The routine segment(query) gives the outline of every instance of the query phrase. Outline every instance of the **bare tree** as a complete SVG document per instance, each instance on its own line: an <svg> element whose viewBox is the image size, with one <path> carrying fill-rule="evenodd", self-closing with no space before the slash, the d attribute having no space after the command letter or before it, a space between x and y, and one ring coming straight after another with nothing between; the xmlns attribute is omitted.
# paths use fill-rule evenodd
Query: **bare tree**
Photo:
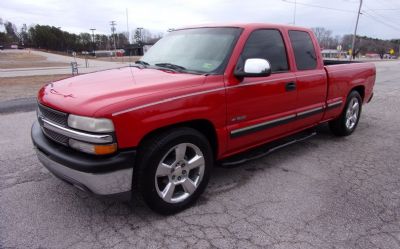
<svg viewBox="0 0 400 249"><path fill-rule="evenodd" d="M8 21L7 20L4 24L5 30L6 30L6 34L14 41L18 41L18 34L17 30L16 25Z"/></svg>
<svg viewBox="0 0 400 249"><path fill-rule="evenodd" d="M332 31L330 30L328 30L322 27L316 27L312 29L319 43L321 48L326 49L336 49L337 47L340 43L340 36L337 36L333 37L332 35Z"/></svg>

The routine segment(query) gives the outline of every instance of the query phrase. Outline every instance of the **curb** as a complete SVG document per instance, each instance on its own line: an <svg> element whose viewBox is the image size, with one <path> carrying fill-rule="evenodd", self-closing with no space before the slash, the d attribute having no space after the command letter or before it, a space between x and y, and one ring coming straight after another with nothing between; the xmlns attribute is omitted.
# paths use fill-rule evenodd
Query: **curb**
<svg viewBox="0 0 400 249"><path fill-rule="evenodd" d="M28 98L24 98L9 100L0 102L0 114L5 114L17 112L27 112L35 110L37 102L36 97L30 97Z"/></svg>

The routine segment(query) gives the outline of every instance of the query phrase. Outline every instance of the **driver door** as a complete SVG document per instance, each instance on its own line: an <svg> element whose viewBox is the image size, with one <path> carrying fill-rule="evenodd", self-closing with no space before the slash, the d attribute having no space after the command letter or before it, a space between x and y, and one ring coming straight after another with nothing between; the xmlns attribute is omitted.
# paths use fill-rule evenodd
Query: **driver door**
<svg viewBox="0 0 400 249"><path fill-rule="evenodd" d="M296 117L295 111L297 98L296 77L294 73L290 71L285 44L281 32L275 29L260 29L252 32L249 37L245 45L236 68L243 68L246 59L253 58L262 58L268 60L271 66L271 75L266 77L244 77L242 81L238 84L227 88L227 119L229 136L228 143L228 151L231 152L262 143L275 138L292 130L292 122Z"/></svg>

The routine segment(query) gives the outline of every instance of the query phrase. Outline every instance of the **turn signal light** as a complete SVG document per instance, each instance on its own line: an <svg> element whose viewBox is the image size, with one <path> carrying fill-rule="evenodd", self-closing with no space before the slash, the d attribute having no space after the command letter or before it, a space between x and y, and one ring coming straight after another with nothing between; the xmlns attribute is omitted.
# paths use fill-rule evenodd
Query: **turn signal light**
<svg viewBox="0 0 400 249"><path fill-rule="evenodd" d="M110 154L115 152L117 149L117 144L113 143L114 144L104 145L96 145L94 146L95 154L100 155Z"/></svg>
<svg viewBox="0 0 400 249"><path fill-rule="evenodd" d="M100 155L102 155L111 154L117 151L117 143L101 145L99 144L91 144L72 139L69 139L69 146L79 151L91 154Z"/></svg>

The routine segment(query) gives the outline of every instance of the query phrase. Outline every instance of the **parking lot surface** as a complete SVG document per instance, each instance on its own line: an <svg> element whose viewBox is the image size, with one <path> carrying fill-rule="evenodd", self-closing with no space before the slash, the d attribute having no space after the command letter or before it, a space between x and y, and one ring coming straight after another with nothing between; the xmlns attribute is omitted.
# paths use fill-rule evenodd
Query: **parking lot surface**
<svg viewBox="0 0 400 249"><path fill-rule="evenodd" d="M345 138L334 137L325 126L319 127L317 136L302 142L292 145L260 159L230 169L215 168L208 188L195 206L177 215L165 217L154 213L140 203L130 205L113 200L99 199L78 190L53 177L36 159L30 139L30 127L35 117L35 112L6 114L0 116L0 248L223 248L361 248L400 248L400 62L378 62L377 67L378 75L373 102L364 107L359 126L354 134Z"/></svg>

